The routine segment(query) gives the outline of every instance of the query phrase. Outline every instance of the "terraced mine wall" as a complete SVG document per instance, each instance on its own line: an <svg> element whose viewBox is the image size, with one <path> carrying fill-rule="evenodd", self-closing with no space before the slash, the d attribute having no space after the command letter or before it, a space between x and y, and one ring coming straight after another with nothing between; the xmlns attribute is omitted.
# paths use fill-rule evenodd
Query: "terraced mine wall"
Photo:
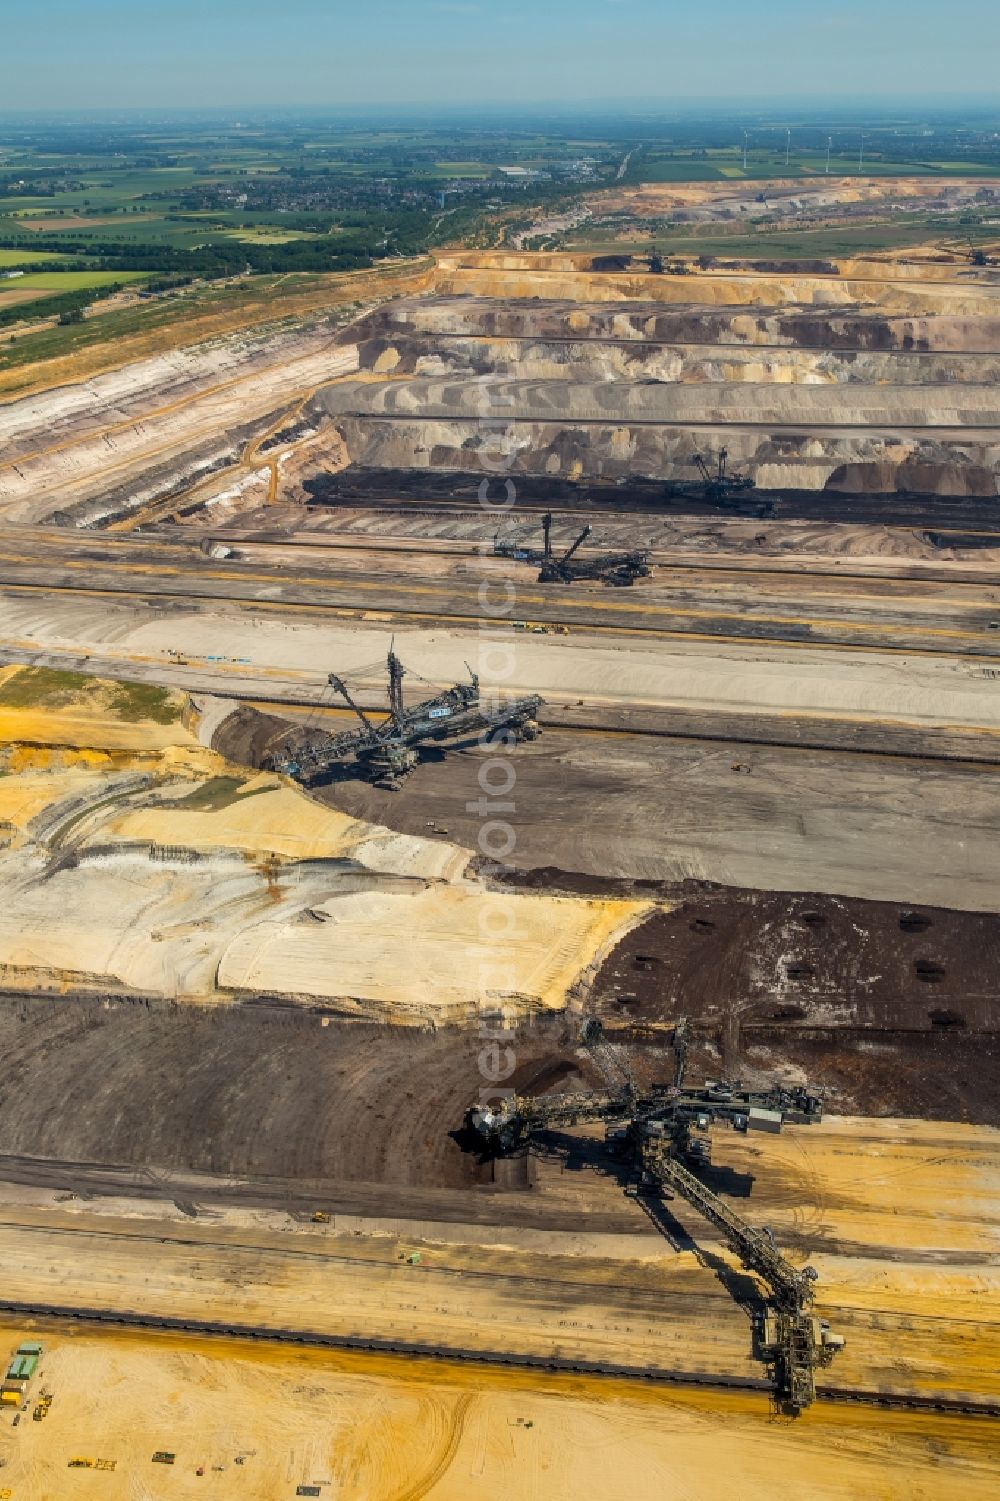
<svg viewBox="0 0 1000 1501"><path fill-rule="evenodd" d="M804 434L772 434L766 430L736 433L719 422L700 427L696 437L679 426L639 425L610 418L560 423L523 419L510 439L505 473L538 475L578 483L593 479L612 482L634 478L690 483L694 453L727 445L732 465L752 470L758 489L825 491L856 494L918 493L927 495L996 497L1000 492L1000 443L936 438L896 438L890 434L817 438ZM353 463L361 467L496 474L497 438L477 419L428 414L341 416L336 421Z"/></svg>
<svg viewBox="0 0 1000 1501"><path fill-rule="evenodd" d="M931 315L995 318L1000 310L1000 282L988 271L963 273L955 268L895 268L882 263L842 265L838 276L757 274L750 266L744 272L712 271L666 276L637 271L595 273L589 259L558 255L536 256L464 254L439 258L436 291L451 295L471 294L479 297L540 298L569 298L582 303L651 301L669 305L764 308L813 308L832 312L877 309L885 316L908 317Z"/></svg>
<svg viewBox="0 0 1000 1501"><path fill-rule="evenodd" d="M403 338L407 333L423 338L448 336L545 340L560 339L750 346L786 346L790 349L856 352L946 352L991 353L1000 349L1000 307L993 316L961 316L889 314L870 309L844 310L784 307L671 305L655 300L615 303L534 298L522 301L468 294L404 299L384 304L342 336L355 341Z"/></svg>
<svg viewBox="0 0 1000 1501"><path fill-rule="evenodd" d="M355 330L363 379L322 388L311 405L314 421L332 418L354 467L465 473L505 471L579 483L636 479L692 484L694 454L728 448L731 465L747 471L761 490L995 498L1000 492L1000 417L995 392L1000 369L1000 279L951 267L845 263L836 275L774 275L752 268L667 277L621 272L593 273L574 256L460 255L441 258L436 296L400 300L376 310Z"/></svg>
<svg viewBox="0 0 1000 1501"><path fill-rule="evenodd" d="M706 385L721 382L834 386L839 384L910 386L983 384L1000 379L1000 357L993 354L903 354L894 352L765 346L703 341L685 343L634 339L510 336L438 335L431 355L423 338L389 332L385 337L366 340L361 349L361 369L424 376L460 373L542 379L607 381L613 379Z"/></svg>
<svg viewBox="0 0 1000 1501"><path fill-rule="evenodd" d="M945 428L993 428L998 416L996 391L989 385L949 385L929 402L925 391L889 386L878 389L802 386L783 392L769 385L717 383L696 390L671 382L625 385L609 382L498 379L490 383L490 396L506 422L558 420L568 423L616 422L667 425L728 423L761 426L799 424L807 428L873 426L926 429ZM420 377L411 381L361 387L347 383L326 389L321 400L332 414L353 411L363 415L438 418L481 418L483 395L472 384L447 378Z"/></svg>
<svg viewBox="0 0 1000 1501"><path fill-rule="evenodd" d="M815 217L828 213L836 215L837 220L878 216L903 208L911 212L952 211L965 206L981 205L996 198L996 191L982 176L942 179L928 175L886 178L860 176L853 173L849 176L826 175L810 178L775 178L766 184L767 214L769 218L797 218L805 212ZM648 182L615 186L590 200L596 213L632 215L643 218L658 214L676 223L732 222L741 219L752 220L760 216L759 183L738 180L729 182Z"/></svg>

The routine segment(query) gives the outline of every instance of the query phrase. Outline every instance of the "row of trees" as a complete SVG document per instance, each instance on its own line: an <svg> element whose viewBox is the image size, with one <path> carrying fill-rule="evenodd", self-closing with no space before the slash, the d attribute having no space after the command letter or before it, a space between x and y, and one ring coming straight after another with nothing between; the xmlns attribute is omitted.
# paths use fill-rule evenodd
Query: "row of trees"
<svg viewBox="0 0 1000 1501"><path fill-rule="evenodd" d="M279 244L260 243L226 240L189 249L162 243L134 243L80 240L62 236L55 238L32 238L32 248L86 257L89 269L168 273L205 279L223 278L247 271L263 274L290 272L327 272L360 269L371 265L377 248L366 238L353 239L294 240ZM22 249L23 241L0 238L0 246Z"/></svg>
<svg viewBox="0 0 1000 1501"><path fill-rule="evenodd" d="M126 283L115 283L96 288L81 289L33 300L28 303L16 302L5 308L0 297L0 327L27 320L32 321L55 317L62 323L82 321L84 309L95 301L108 297L121 290Z"/></svg>

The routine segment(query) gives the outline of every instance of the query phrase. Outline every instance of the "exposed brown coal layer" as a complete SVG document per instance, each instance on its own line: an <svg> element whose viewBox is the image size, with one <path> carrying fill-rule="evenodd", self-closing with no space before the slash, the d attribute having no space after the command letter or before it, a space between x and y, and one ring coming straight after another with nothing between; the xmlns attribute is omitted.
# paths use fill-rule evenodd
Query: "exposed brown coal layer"
<svg viewBox="0 0 1000 1501"><path fill-rule="evenodd" d="M561 477L518 473L515 484L518 507L557 506L613 512L641 511L653 514L675 512L716 517L720 515L754 516L764 507L769 519L875 524L927 528L959 527L1000 536L1000 518L995 501L982 498L862 493L856 494L758 490L724 504L704 502L693 485L689 493L670 483L632 476L623 485L595 481L579 485ZM483 511L478 498L484 475L476 472L452 472L355 466L333 474L319 473L303 483L311 506L344 506L453 508L456 503ZM503 477L486 492L500 504L505 496Z"/></svg>

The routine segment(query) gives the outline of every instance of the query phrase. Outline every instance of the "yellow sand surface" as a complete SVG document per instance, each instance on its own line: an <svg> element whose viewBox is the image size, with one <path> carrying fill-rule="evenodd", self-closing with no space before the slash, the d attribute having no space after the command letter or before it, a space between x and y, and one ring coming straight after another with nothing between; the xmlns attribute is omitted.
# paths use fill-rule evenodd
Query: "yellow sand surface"
<svg viewBox="0 0 1000 1501"><path fill-rule="evenodd" d="M166 725L145 717L129 717L116 695L121 685L97 678L83 679L76 685L58 686L59 678L70 674L37 674L21 665L0 669L0 693L7 689L20 690L24 698L35 692L34 701L21 704L0 703L0 743L111 750L157 751L174 746L195 746L197 737L181 723L182 694L173 695L177 718Z"/></svg>
<svg viewBox="0 0 1000 1501"><path fill-rule="evenodd" d="M982 186L982 179L968 178L901 177L887 178L837 177L821 174L769 181L769 195L797 200L814 217L819 214L836 223L842 216L842 205L871 204L891 212L890 205L909 199L911 211L919 209L921 199L939 199L943 191L967 197ZM708 208L725 204L732 214L757 218L760 206L756 200L759 183L743 178L741 169L721 167L729 181L692 183L644 183L601 190L588 200L595 212L633 214L639 217L655 215L669 216L673 210ZM908 260L917 252L909 248L885 254Z"/></svg>
<svg viewBox="0 0 1000 1501"><path fill-rule="evenodd" d="M27 842L8 845L0 860L0 971L9 983L102 985L195 999L251 990L342 1003L347 1010L385 1007L441 1015L474 1010L484 996L532 1007L562 1005L569 990L626 928L650 910L649 904L499 894L461 879L470 853L457 845L407 836L315 806L298 790L283 786L236 796L217 809L188 809L183 802L213 782L186 769L183 780L153 763L141 770L73 768L0 777L0 821ZM78 857L52 872L52 852L73 849Z"/></svg>
<svg viewBox="0 0 1000 1501"><path fill-rule="evenodd" d="M822 1130L788 1132L762 1143L759 1138L725 1135L718 1145L734 1168L757 1175L758 1165L768 1164L759 1189L771 1224L814 1239L817 1251L832 1242L891 1247L919 1247L925 1252L1000 1253L1000 1221L996 1210L1000 1186L1000 1133L961 1123L905 1119L860 1121L850 1116L824 1120Z"/></svg>
<svg viewBox="0 0 1000 1501"><path fill-rule="evenodd" d="M110 721L99 715L76 709L23 709L0 706L0 742L20 742L88 748L96 746L111 750L117 749L147 751L179 744L195 744L194 737L179 724L163 725L150 721Z"/></svg>
<svg viewBox="0 0 1000 1501"><path fill-rule="evenodd" d="M450 295L516 298L554 298L596 302L640 300L672 304L771 308L795 305L829 308L873 307L902 316L939 313L957 316L997 316L1000 300L997 288L983 283L946 283L917 278L918 282L821 277L802 275L769 276L740 273L696 274L664 277L642 272L613 272L600 275L555 266L471 264L465 258L448 267L442 264L436 291Z"/></svg>
<svg viewBox="0 0 1000 1501"><path fill-rule="evenodd" d="M341 897L311 910L319 922L265 921L237 935L219 964L219 984L223 989L319 997L324 995L362 1002L399 997L401 1006L470 1013L480 1000L519 1002L531 1008L559 1007L588 964L594 964L625 931L653 909L650 903L590 900L490 892L470 886L435 886L406 895L367 891Z"/></svg>
<svg viewBox="0 0 1000 1501"><path fill-rule="evenodd" d="M380 845L391 846L399 855L398 872L456 878L468 864L469 852L455 845L396 836L335 810L314 803L294 787L257 777L239 797L221 809L191 810L150 805L112 819L103 832L112 839L179 845L196 850L231 849L253 854L269 853L293 859L358 857L371 868Z"/></svg>
<svg viewBox="0 0 1000 1501"><path fill-rule="evenodd" d="M45 1345L38 1383L54 1394L46 1420L0 1418L0 1488L9 1487L11 1501L70 1501L96 1495L111 1501L204 1497L273 1501L294 1497L299 1485L320 1484L320 1495L338 1501L460 1501L507 1496L513 1501L578 1501L582 1497L622 1501L714 1501L722 1494L753 1501L974 1501L994 1495L999 1472L989 1423L930 1416L816 1408L800 1420L774 1420L763 1397L644 1389L636 1384L542 1377L307 1351L264 1350L231 1342L10 1327L3 1331L11 1347L30 1334ZM69 1468L75 1457L113 1461L114 1469ZM151 1462L157 1449L175 1454L172 1467Z"/></svg>
<svg viewBox="0 0 1000 1501"><path fill-rule="evenodd" d="M416 1019L473 1014L484 998L532 1009L560 1005L616 938L650 909L649 904L501 895L464 878L471 851L453 843L401 834L321 806L277 778L242 772L199 744L184 725L124 721L113 714L116 685L96 682L63 702L0 711L0 871L0 978L5 984L49 989L96 988L205 1000L258 991L337 1005L348 1012Z"/></svg>
<svg viewBox="0 0 1000 1501"><path fill-rule="evenodd" d="M295 1223L276 1211L219 1205L191 1217L170 1203L124 1198L66 1200L53 1190L0 1184L0 1249L6 1297L27 1303L153 1314L376 1339L401 1339L431 1348L494 1350L757 1380L766 1373L754 1354L749 1308L735 1300L719 1276L720 1257L735 1265L709 1224L678 1199L668 1205L693 1247L677 1252L669 1240L654 1233L637 1206L624 1207L619 1184L597 1172L564 1173L561 1163L540 1158L529 1202L541 1228L518 1229L518 1194L507 1197L511 1223L503 1225L332 1215L328 1223ZM817 1268L817 1310L847 1342L820 1382L842 1389L949 1394L965 1401L1000 1400L1000 1320L996 1315L997 1264L980 1249L929 1252L920 1238L897 1247L881 1239L893 1204L852 1243L793 1231L775 1213L782 1190L781 1164L771 1173L766 1160L758 1164L750 1191L733 1202L750 1224L773 1226L782 1252L794 1265ZM788 1138L836 1141L842 1129L876 1137L883 1123L856 1119L833 1126L788 1127ZM587 1230L590 1214L617 1212L621 1229L610 1237ZM982 1156L996 1157L1000 1132L967 1127ZM937 1186L959 1217L967 1210L943 1164ZM918 1140L923 1122L901 1122L899 1161L905 1165L907 1143ZM729 1169L740 1160L719 1143L716 1160ZM906 1206L906 1176L896 1180L895 1207ZM825 1155L814 1154L817 1181L823 1181ZM477 1214L483 1199L471 1192L469 1214ZM421 1260L412 1266L404 1253L420 1249ZM993 1203L1000 1201L1000 1182L993 1181Z"/></svg>
<svg viewBox="0 0 1000 1501"><path fill-rule="evenodd" d="M18 831L23 831L35 817L56 802L94 791L95 781L92 771L83 766L70 769L42 773L19 770L0 777L0 821L14 825Z"/></svg>
<svg viewBox="0 0 1000 1501"><path fill-rule="evenodd" d="M1000 286L960 275L961 265L910 264L900 256L868 257L842 260L838 276L793 272L782 274L730 268L665 277L633 268L620 272L593 273L591 255L562 252L533 253L455 251L438 255L435 292L456 295L561 298L595 302L635 298L666 303L779 307L789 304L832 306L876 306L905 315L926 312L995 316L1000 302ZM722 191L728 195L739 190L727 184Z"/></svg>
<svg viewBox="0 0 1000 1501"><path fill-rule="evenodd" d="M785 1132L772 1139L720 1135L717 1156L738 1172L753 1174L751 1201L754 1222L768 1224L794 1261L817 1269L822 1310L849 1341L834 1367L837 1383L896 1387L905 1373L905 1385L919 1390L1000 1393L1000 1326L993 1317L1000 1295L1000 1131L958 1123L910 1119L876 1120L828 1117L820 1127Z"/></svg>

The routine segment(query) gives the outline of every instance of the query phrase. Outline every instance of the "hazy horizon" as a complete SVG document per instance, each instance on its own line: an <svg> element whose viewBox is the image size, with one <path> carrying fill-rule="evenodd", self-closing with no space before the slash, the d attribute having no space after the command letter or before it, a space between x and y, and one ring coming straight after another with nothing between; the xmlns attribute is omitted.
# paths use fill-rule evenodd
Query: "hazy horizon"
<svg viewBox="0 0 1000 1501"><path fill-rule="evenodd" d="M646 0L549 0L546 6L512 0L501 10L475 0L372 0L364 9L335 0L202 0L86 0L5 0L3 33L9 62L1 114L95 111L245 110L255 112L328 109L467 110L679 110L732 106L989 107L999 98L994 78L1000 45L1000 11L985 0L955 0L946 10L925 0L847 0L823 13L796 0L772 0L764 13L724 0L707 9Z"/></svg>

